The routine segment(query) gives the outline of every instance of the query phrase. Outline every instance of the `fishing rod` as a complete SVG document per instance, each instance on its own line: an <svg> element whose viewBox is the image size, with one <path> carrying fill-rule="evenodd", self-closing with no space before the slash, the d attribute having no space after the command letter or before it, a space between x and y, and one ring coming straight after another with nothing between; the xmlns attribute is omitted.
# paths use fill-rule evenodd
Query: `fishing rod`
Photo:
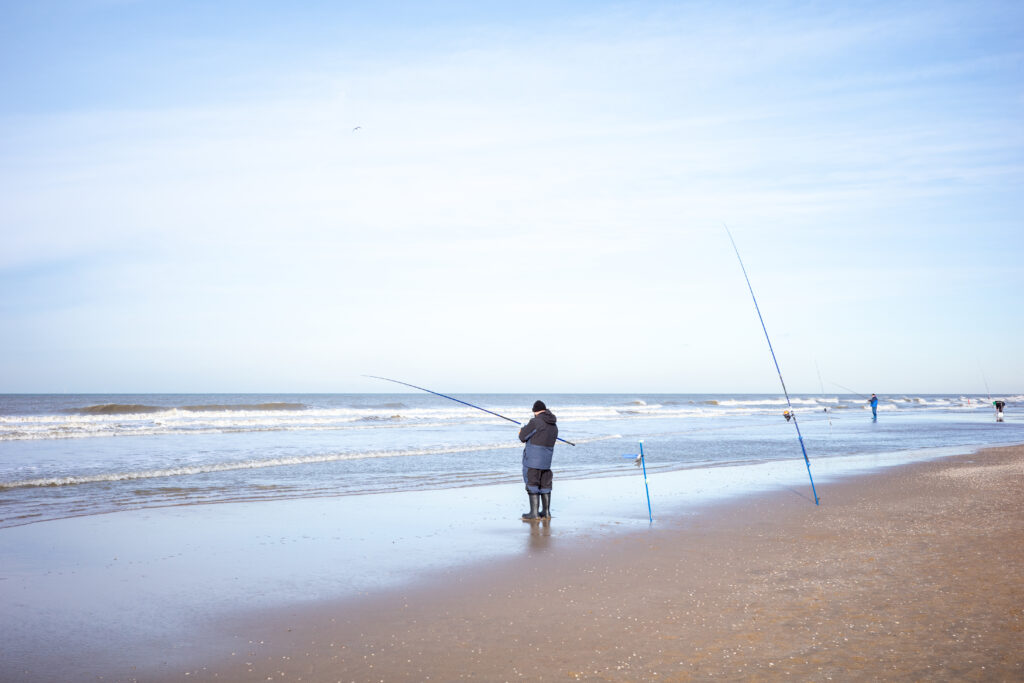
<svg viewBox="0 0 1024 683"><path fill-rule="evenodd" d="M723 224L736 254L753 300L757 314L762 326L780 381L798 438L810 481L815 504L820 505L814 484L809 462L801 432L779 366L762 316L754 292L737 247L732 235L727 226Z"/></svg>
<svg viewBox="0 0 1024 683"><path fill-rule="evenodd" d="M364 375L365 377L383 380L399 384L442 397L456 402L482 411L513 423L522 426L521 422L474 404L422 387L397 380L378 376ZM561 441L575 447L576 444L560 437L556 437L558 441Z"/></svg>

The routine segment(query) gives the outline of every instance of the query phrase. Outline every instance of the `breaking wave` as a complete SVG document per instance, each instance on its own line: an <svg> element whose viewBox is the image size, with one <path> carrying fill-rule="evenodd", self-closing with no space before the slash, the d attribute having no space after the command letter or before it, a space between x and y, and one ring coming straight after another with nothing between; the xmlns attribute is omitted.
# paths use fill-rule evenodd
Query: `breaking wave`
<svg viewBox="0 0 1024 683"><path fill-rule="evenodd" d="M213 404L209 405L181 406L180 410L192 412L220 412L243 411L298 411L305 410L307 406L300 403L273 402L271 403L228 405Z"/></svg>
<svg viewBox="0 0 1024 683"><path fill-rule="evenodd" d="M239 470L268 468L363 459L450 454L484 449L515 448L520 445L504 443L482 447L438 449L416 449L370 453L330 454L279 458L208 464L126 472L119 472L59 477L48 477L0 483L0 490L33 487L56 487L95 483L137 480L201 474Z"/></svg>
<svg viewBox="0 0 1024 683"><path fill-rule="evenodd" d="M254 459L242 461L211 463L145 470L34 478L0 483L0 491L21 488L57 487L174 477L241 470L296 466L354 460L446 455L494 450L507 450L523 448L521 443L504 441L499 443L469 445L460 447L389 450L371 452L335 453L301 456L271 458L263 460ZM579 439L575 443L582 444L621 438L618 434Z"/></svg>
<svg viewBox="0 0 1024 683"><path fill-rule="evenodd" d="M273 402L256 404L221 404L170 406L157 406L141 404L122 404L116 403L102 404L70 409L64 412L71 414L86 415L119 415L148 414L178 410L190 412L241 412L264 411L300 411L306 408L305 404L296 403Z"/></svg>
<svg viewBox="0 0 1024 683"><path fill-rule="evenodd" d="M73 414L92 415L142 414L159 412L169 410L165 407L153 406L138 404L101 404L82 408L70 409L66 412Z"/></svg>

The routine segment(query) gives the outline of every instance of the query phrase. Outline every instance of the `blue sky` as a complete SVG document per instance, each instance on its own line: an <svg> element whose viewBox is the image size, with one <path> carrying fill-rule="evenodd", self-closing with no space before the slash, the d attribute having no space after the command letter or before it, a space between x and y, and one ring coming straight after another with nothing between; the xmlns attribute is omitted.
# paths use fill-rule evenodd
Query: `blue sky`
<svg viewBox="0 0 1024 683"><path fill-rule="evenodd" d="M362 374L384 374L445 391L776 392L777 377L724 224L736 237L791 392L835 391L835 383L868 392L1024 392L1023 338L1024 176L1024 5L1015 2L829 3L210 3L85 0L0 5L0 392L388 391Z"/></svg>

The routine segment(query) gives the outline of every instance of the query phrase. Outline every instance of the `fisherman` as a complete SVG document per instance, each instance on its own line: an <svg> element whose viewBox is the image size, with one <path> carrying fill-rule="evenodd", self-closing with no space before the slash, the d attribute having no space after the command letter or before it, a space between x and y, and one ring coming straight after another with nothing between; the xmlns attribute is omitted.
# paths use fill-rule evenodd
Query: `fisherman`
<svg viewBox="0 0 1024 683"><path fill-rule="evenodd" d="M996 412L996 422L1003 422L1004 417L1003 412L1005 406L1005 402L1000 399L993 402Z"/></svg>
<svg viewBox="0 0 1024 683"><path fill-rule="evenodd" d="M523 454L523 476L529 499L530 511L522 515L523 520L533 520L550 518L550 497L553 475L550 469L553 455L553 449L558 436L558 429L555 415L550 412L542 401L536 400L532 408L534 416L519 432L519 439L526 444Z"/></svg>
<svg viewBox="0 0 1024 683"><path fill-rule="evenodd" d="M870 403L873 417L873 419L877 420L877 413L878 399L877 395L873 393L869 399L868 403Z"/></svg>

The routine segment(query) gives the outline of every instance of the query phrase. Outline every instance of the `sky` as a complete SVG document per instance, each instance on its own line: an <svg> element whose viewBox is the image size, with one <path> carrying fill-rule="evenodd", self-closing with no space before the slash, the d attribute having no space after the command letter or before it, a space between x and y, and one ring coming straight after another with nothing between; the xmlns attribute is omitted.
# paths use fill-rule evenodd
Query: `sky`
<svg viewBox="0 0 1024 683"><path fill-rule="evenodd" d="M779 379L726 227L735 238L790 392L1024 394L1024 43L1024 3L1012 2L606 2L194 2L179 0L54 0L0 5L0 392L354 392L394 390L362 375L385 375L445 392L778 393Z"/></svg>

